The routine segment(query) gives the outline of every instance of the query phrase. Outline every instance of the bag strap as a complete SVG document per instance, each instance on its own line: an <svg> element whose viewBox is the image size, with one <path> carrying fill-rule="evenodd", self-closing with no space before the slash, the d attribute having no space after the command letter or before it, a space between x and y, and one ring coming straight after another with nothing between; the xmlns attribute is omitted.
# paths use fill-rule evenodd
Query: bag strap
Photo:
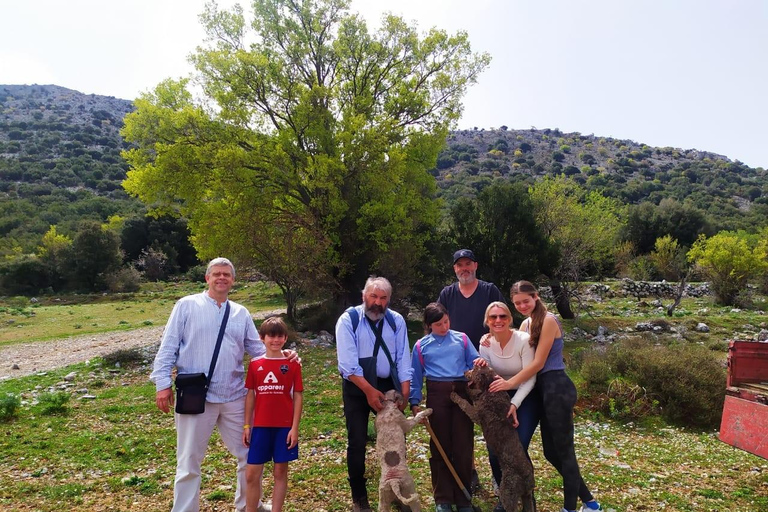
<svg viewBox="0 0 768 512"><path fill-rule="evenodd" d="M349 307L346 311L350 317L353 333L357 330L359 323L360 318L357 309L354 307ZM388 308L385 312L385 317L393 332L396 332L397 328L396 322L394 317L391 311Z"/></svg>
<svg viewBox="0 0 768 512"><path fill-rule="evenodd" d="M206 389L211 381L212 375L214 371L216 363L219 353L223 337L227 324L230 311L230 304L228 300L227 301L223 318L218 335L217 340L209 370L207 377Z"/></svg>
<svg viewBox="0 0 768 512"><path fill-rule="evenodd" d="M390 375L395 385L399 384L395 378L396 372L395 374L396 366L393 360L389 349L383 339L383 322L380 322L378 327L375 322L367 317L366 318L376 338L373 357L377 358L379 346L382 348L386 356L390 366Z"/></svg>

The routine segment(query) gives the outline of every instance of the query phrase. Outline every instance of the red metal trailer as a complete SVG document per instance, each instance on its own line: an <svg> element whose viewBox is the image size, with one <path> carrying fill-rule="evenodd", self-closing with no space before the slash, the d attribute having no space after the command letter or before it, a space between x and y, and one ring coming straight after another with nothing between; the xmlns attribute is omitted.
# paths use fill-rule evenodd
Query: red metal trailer
<svg viewBox="0 0 768 512"><path fill-rule="evenodd" d="M732 341L729 345L727 386L719 437L724 442L764 458L768 459L768 343L749 341Z"/></svg>

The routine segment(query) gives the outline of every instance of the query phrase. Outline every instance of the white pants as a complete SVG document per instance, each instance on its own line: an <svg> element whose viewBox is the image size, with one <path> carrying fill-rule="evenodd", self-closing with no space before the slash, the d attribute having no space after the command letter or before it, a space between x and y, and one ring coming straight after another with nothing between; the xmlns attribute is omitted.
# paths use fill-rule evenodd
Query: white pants
<svg viewBox="0 0 768 512"><path fill-rule="evenodd" d="M245 488L246 484L245 471L247 463L248 448L242 444L245 397L232 402L224 403L216 403L206 402L204 414L174 414L177 433L177 464L174 491L174 503L172 512L198 512L200 507L201 466L214 426L218 426L220 435L227 448L237 459L237 486L235 496L235 507L238 512L244 512L246 508Z"/></svg>

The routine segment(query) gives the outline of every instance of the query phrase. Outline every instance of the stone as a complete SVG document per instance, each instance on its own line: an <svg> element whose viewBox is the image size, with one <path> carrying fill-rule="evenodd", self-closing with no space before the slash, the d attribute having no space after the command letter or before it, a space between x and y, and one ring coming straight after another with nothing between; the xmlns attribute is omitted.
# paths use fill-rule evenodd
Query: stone
<svg viewBox="0 0 768 512"><path fill-rule="evenodd" d="M710 328L704 323L703 322L699 322L696 327L695 329L697 332L708 333L710 332Z"/></svg>
<svg viewBox="0 0 768 512"><path fill-rule="evenodd" d="M77 372L70 372L70 373L64 376L64 380L69 382L74 381L77 375Z"/></svg>

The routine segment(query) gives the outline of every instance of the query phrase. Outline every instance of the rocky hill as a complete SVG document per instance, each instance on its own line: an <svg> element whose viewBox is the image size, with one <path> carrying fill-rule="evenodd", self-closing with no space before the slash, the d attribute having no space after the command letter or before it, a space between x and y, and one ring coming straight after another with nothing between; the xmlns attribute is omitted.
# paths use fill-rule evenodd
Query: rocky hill
<svg viewBox="0 0 768 512"><path fill-rule="evenodd" d="M495 181L519 181L531 183L543 176L564 173L591 190L597 190L633 206L644 202L657 204L666 197L695 206L714 220L715 229L747 228L768 223L768 174L763 168L751 168L736 160L704 151L651 147L637 142L549 129L511 130L504 127L489 130L481 129L451 131L433 172L446 207L460 197L471 196ZM63 232L71 232L79 221L88 218L104 222L113 214L128 216L143 209L137 200L128 197L120 186L128 167L119 154L124 145L119 133L123 117L133 109L132 102L112 97L89 95L54 85L0 85L0 256L17 250L32 251L52 223Z"/></svg>
<svg viewBox="0 0 768 512"><path fill-rule="evenodd" d="M111 97L88 95L53 85L0 85L0 233L4 240L0 252L5 252L15 246L28 250L53 223L64 229L87 217L104 222L109 216L138 210L141 206L120 188L128 167L120 156L123 143L119 133L124 115L133 109L132 102Z"/></svg>
<svg viewBox="0 0 768 512"><path fill-rule="evenodd" d="M761 168L753 168L724 156L704 151L666 147L651 147L637 142L577 133L564 133L556 129L510 130L502 126L499 130L462 130L452 132L433 172L437 179L443 197L449 204L458 197L471 195L497 180L532 182L545 175L566 174L590 190L599 190L628 204L636 204L647 201L657 204L664 198L688 201L711 216L734 218L733 222L728 223L723 227L734 228L744 227L768 219L768 172Z"/></svg>

